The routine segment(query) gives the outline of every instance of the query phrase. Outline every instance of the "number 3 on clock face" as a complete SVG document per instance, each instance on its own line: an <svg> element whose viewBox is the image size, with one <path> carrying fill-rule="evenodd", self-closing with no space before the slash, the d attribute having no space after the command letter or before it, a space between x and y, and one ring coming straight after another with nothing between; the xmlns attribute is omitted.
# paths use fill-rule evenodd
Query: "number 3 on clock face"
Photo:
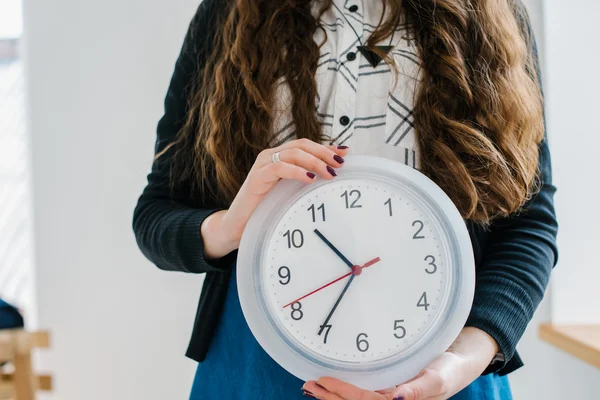
<svg viewBox="0 0 600 400"><path fill-rule="evenodd" d="M259 207L258 216L253 215L244 234L238 258L238 286L244 314L258 341L275 360L304 380L328 375L352 381L367 388L380 389L379 384L394 384L393 379L410 378L454 340L466 318L472 297L473 263L468 235L459 214L447 198L436 200L427 195L444 193L416 171L400 169L397 176L394 162L381 161L395 173L364 173L371 164L381 162L370 157L357 157L356 170L349 162L334 181L319 182L305 188L286 182ZM423 194L413 179L425 187Z"/></svg>

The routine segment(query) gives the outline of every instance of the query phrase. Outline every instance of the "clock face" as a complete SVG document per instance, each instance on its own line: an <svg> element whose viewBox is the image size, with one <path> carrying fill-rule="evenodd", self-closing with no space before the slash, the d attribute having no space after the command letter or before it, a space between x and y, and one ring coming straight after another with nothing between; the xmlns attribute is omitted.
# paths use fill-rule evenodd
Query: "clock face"
<svg viewBox="0 0 600 400"><path fill-rule="evenodd" d="M335 362L349 364L377 362L406 351L428 332L446 301L449 281L452 277L449 243L439 222L424 204L400 186L375 180L346 178L337 179L308 192L292 203L274 225L271 235L265 238L264 255L260 273L260 282L267 307L278 327L289 341L309 352Z"/></svg>
<svg viewBox="0 0 600 400"><path fill-rule="evenodd" d="M474 260L469 235L460 213L441 189L418 171L391 160L366 156L348 156L336 179L318 180L308 185L284 179L270 191L253 214L244 231L237 258L237 283L241 306L248 325L258 342L276 362L303 381L331 376L369 390L388 388L413 378L429 363L444 352L457 337L469 314L474 292Z"/></svg>

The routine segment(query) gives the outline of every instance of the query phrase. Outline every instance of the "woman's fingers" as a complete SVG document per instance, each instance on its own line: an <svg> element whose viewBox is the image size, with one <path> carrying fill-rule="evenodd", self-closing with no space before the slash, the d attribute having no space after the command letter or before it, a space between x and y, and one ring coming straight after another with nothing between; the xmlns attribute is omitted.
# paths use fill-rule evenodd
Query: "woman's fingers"
<svg viewBox="0 0 600 400"><path fill-rule="evenodd" d="M306 183L314 182L315 174L303 167L282 161L283 162L269 164L259 169L257 174L264 183L269 184L282 179L290 179L300 181Z"/></svg>
<svg viewBox="0 0 600 400"><path fill-rule="evenodd" d="M296 165L314 173L325 179L332 179L337 174L331 164L326 162L314 155L299 148L289 148L281 150L280 155L280 160L283 162ZM338 161L331 159L336 163L335 167L339 167L343 164L343 160L340 156Z"/></svg>
<svg viewBox="0 0 600 400"><path fill-rule="evenodd" d="M261 175L266 182L271 182L277 178L290 179L296 179L307 182L305 178L288 178L289 174L292 170L288 168L281 168L273 165L291 164L304 169L304 175L309 172L315 173L324 179L329 180L338 175L335 169L341 167L345 161L340 154L346 154L348 149L338 149L332 146L326 146L306 140L299 140L287 143L277 148L267 150L261 154L260 158L263 165L257 168L263 170ZM279 163L273 163L273 154L278 153ZM299 176L295 172L292 176ZM263 176L265 172L268 176Z"/></svg>
<svg viewBox="0 0 600 400"><path fill-rule="evenodd" d="M385 400L385 397L375 392L365 390L337 379L328 377L322 377L317 382L313 381L308 382L303 386L309 390L314 389L318 398L330 399L336 399L340 398L346 400ZM326 397L328 395L333 397ZM322 394L325 397L321 397Z"/></svg>
<svg viewBox="0 0 600 400"><path fill-rule="evenodd" d="M319 158L332 167L339 167L343 162L343 155L347 154L347 149L339 149L336 147L323 145L312 141L308 139L299 139L293 141L287 142L278 147L281 149L298 148Z"/></svg>
<svg viewBox="0 0 600 400"><path fill-rule="evenodd" d="M445 380L442 374L437 369L425 369L417 378L407 383L398 386L392 395L387 395L392 398L401 398L404 400L418 400L443 399L447 389Z"/></svg>
<svg viewBox="0 0 600 400"><path fill-rule="evenodd" d="M257 159L257 164L260 167L272 162L273 153L280 152L280 157L289 149L298 149L310 154L319 159L324 163L333 168L338 168L342 166L343 162L343 157L348 153L348 148L338 148L334 146L327 146L305 139L298 139L283 144L275 148L263 150Z"/></svg>
<svg viewBox="0 0 600 400"><path fill-rule="evenodd" d="M349 400L329 391L315 381L307 381L301 389L309 393L310 396L321 400Z"/></svg>
<svg viewBox="0 0 600 400"><path fill-rule="evenodd" d="M396 390L396 386L394 386L386 389L378 390L376 392L383 395L392 393Z"/></svg>
<svg viewBox="0 0 600 400"><path fill-rule="evenodd" d="M287 179L294 180L309 184L315 181L316 175L312 172L298 166L284 162L271 163L259 168L254 167L250 172L238 194L234 200L230 209L234 208L239 205L246 209L250 203L254 209L263 197L282 179ZM246 193L252 195L252 199L244 198ZM255 198L258 198L257 202Z"/></svg>

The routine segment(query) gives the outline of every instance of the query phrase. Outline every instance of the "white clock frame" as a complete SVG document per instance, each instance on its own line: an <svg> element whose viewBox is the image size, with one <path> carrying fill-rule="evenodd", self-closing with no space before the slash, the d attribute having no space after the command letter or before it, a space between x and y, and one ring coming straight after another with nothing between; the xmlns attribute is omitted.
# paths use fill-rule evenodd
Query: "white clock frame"
<svg viewBox="0 0 600 400"><path fill-rule="evenodd" d="M368 155L353 155L347 157L344 167L338 170L338 177L332 181L320 180L308 185L296 181L282 180L265 197L251 217L244 231L238 254L237 265L237 278L238 292L243 313L252 333L265 351L285 369L302 380L311 380L326 376L331 376L369 390L385 389L409 380L418 374L422 369L446 350L458 336L469 314L473 299L475 282L475 272L472 246L465 223L452 201L433 181L414 169L392 160ZM271 237L275 226L287 209L305 194L321 186L330 184L349 177L391 182L396 186L400 183L414 196L420 199L424 207L440 221L442 229L450 241L453 260L452 282L445 302L436 319L426 333L404 352L366 365L348 366L302 348L291 340L269 311L261 285L260 270L266 250L266 238Z"/></svg>

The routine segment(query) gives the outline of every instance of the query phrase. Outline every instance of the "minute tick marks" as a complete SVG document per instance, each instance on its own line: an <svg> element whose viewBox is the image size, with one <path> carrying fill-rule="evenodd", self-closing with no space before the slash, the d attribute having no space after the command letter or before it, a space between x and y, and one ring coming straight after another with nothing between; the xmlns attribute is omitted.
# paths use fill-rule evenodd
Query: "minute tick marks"
<svg viewBox="0 0 600 400"><path fill-rule="evenodd" d="M413 221L421 221L434 218L400 188L377 182L354 180L333 187L326 184L314 189L283 213L281 222L273 227L275 234L272 241L265 237L269 267L274 267L275 277L266 288L266 304L279 310L273 314L292 341L316 353L351 363L372 362L402 352L418 341L437 317L437 310L432 307L445 299L446 276L438 273L431 275L422 271L435 269L422 259L434 253L438 270L445 268L439 264L447 250L435 252L435 247L446 248L436 224L430 225L418 235L427 237L420 240L411 240L420 226L412 226ZM419 303L430 306L427 312L416 306L425 291L429 297ZM422 275L413 275L409 268L420 262ZM278 276L277 270L286 265L286 271ZM400 323L401 328L394 329L397 320L404 320Z"/></svg>

